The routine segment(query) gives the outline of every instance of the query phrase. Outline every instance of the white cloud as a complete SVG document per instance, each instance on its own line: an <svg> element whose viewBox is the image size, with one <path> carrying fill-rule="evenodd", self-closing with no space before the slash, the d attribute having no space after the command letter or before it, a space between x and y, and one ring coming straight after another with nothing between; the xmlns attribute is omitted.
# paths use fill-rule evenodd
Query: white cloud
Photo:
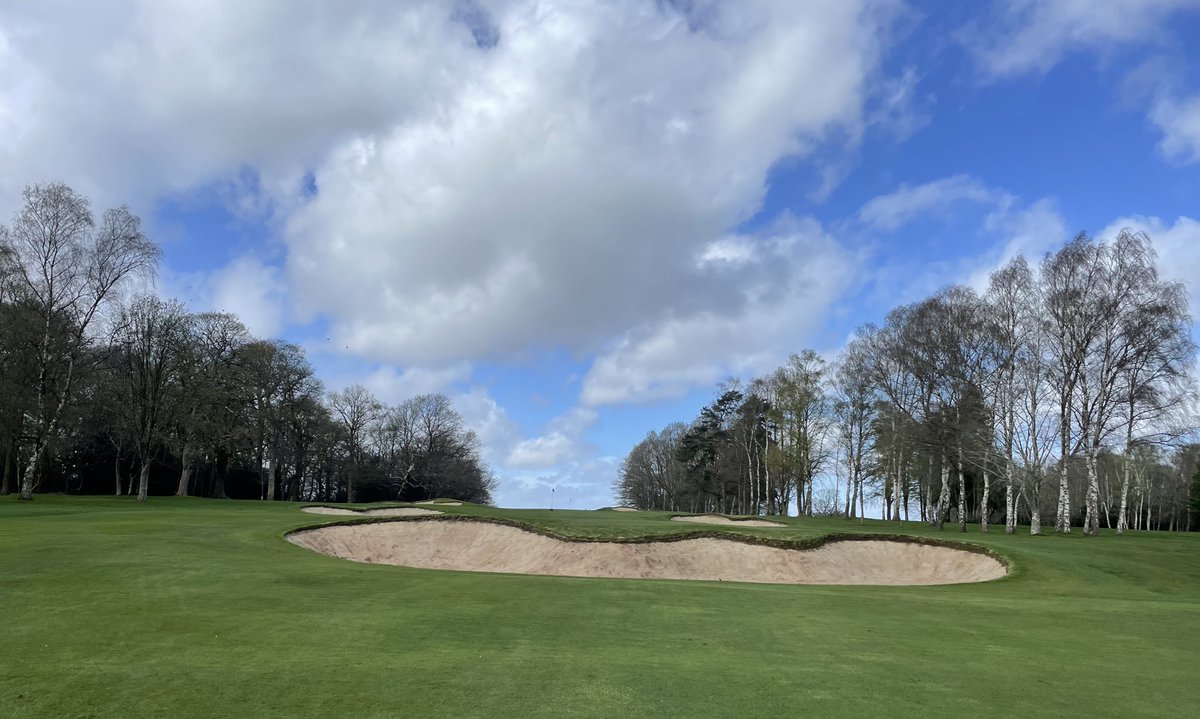
<svg viewBox="0 0 1200 719"><path fill-rule="evenodd" d="M396 404L413 397L424 394L444 392L456 384L469 380L471 375L471 367L468 363L463 362L437 367L411 367L400 369L389 365L380 367L363 376L359 376L342 384L358 382L370 389L375 396L385 403Z"/></svg>
<svg viewBox="0 0 1200 719"><path fill-rule="evenodd" d="M963 40L974 54L983 72L992 77L1014 76L1031 72L1046 73L1069 52L1082 50L1108 52L1125 45L1155 43L1170 35L1167 23L1178 11L1200 7L1199 0L1012 0L1008 0L992 18L968 28L963 34Z"/></svg>
<svg viewBox="0 0 1200 719"><path fill-rule="evenodd" d="M762 261L729 253L719 242L759 209L772 165L831 147L855 146L868 126L894 122L914 96L915 74L888 81L879 67L899 3L894 0L774 0L721 4L493 0L464 13L438 0L365 0L352 10L277 0L246 4L121 1L100 5L47 2L0 8L0 62L19 70L0 79L0 197L13 198L27 181L63 178L103 206L128 201L145 214L159 198L224 187L234 211L270 212L286 249L285 276L265 264L239 260L215 277L209 304L238 312L257 334L271 334L292 317L281 302L298 302L296 319L324 318L331 324L331 344L387 366L434 367L562 346L580 354L610 348L597 367L612 363L657 394L766 355L776 346L750 341L754 328L795 335L828 302L830 283L817 276L804 289L787 273L766 268L745 292L746 273ZM787 260L771 239L769 254L802 275L838 264L836 242L812 247L815 257ZM691 349L711 324L741 339L699 359ZM418 379L377 376L380 386Z"/></svg>
<svg viewBox="0 0 1200 719"><path fill-rule="evenodd" d="M158 287L162 296L180 299L194 312L217 311L235 313L252 334L261 338L276 338L290 319L288 311L288 288L281 269L251 256L241 256L233 259L224 266L212 271L176 272L167 269L160 273Z"/></svg>
<svg viewBox="0 0 1200 719"><path fill-rule="evenodd" d="M1186 163L1200 162L1200 94L1184 99L1177 99L1169 97L1161 97L1154 102L1150 115L1150 120L1164 135L1159 147L1166 158Z"/></svg>
<svg viewBox="0 0 1200 719"><path fill-rule="evenodd" d="M984 223L984 230L1000 238L1000 242L989 252L980 253L975 268L967 274L966 284L982 293L988 285L991 273L1018 255L1022 255L1033 265L1040 263L1046 254L1060 247L1072 238L1073 234L1068 228L1056 204L1050 199L1041 199L1027 206L1004 206L990 213Z"/></svg>
<svg viewBox="0 0 1200 719"><path fill-rule="evenodd" d="M554 467L577 459L584 454L585 448L582 444L582 433L597 420L599 415L593 408L577 407L551 421L542 435L521 441L511 450L506 463L508 467L519 469L541 469Z"/></svg>
<svg viewBox="0 0 1200 719"><path fill-rule="evenodd" d="M979 204L994 204L1007 201L1008 195L988 187L973 177L960 174L917 185L903 184L896 190L888 194L875 197L864 205L858 213L858 220L872 229L894 231L916 218L936 213L944 213L956 202L969 202Z"/></svg>
<svg viewBox="0 0 1200 719"><path fill-rule="evenodd" d="M1200 221L1186 216L1179 217L1172 224L1158 217L1134 215L1117 219L1099 233L1099 237L1109 239L1114 237L1124 228L1145 232L1151 239L1158 256L1157 265L1161 276L1172 281L1183 282L1188 289L1191 309L1194 314L1200 306L1200 287L1197 283L1200 278Z"/></svg>
<svg viewBox="0 0 1200 719"><path fill-rule="evenodd" d="M652 401L675 397L697 387L710 386L725 376L756 374L772 369L821 325L832 302L849 283L854 264L851 255L811 219L788 219L763 236L741 240L755 243L753 260L712 267L714 292L722 293L720 305L729 309L653 319L622 335L615 345L598 355L584 378L580 400L589 405ZM733 294L724 294L726 282L735 289Z"/></svg>
<svg viewBox="0 0 1200 719"><path fill-rule="evenodd" d="M495 467L502 466L515 445L520 441L520 430L504 409L490 394L484 387L476 386L466 392L451 397L452 403L463 419L465 426L479 437L483 450L483 459L489 465Z"/></svg>
<svg viewBox="0 0 1200 719"><path fill-rule="evenodd" d="M720 6L694 32L679 12L664 4L543 5L537 12L523 3L509 3L494 12L500 44L461 67L465 81L443 95L441 104L387 130L347 141L315 170L320 192L289 224L290 270L295 282L315 289L306 296L309 309L334 316L343 345L382 360L424 363L449 359L506 356L533 346L566 346L577 352L591 352L639 324L681 318L737 316L745 310L730 282L706 275L693 258L758 209L769 167L781 157L806 153L834 128L857 135L878 53L870 16L854 3L758 3Z"/></svg>
<svg viewBox="0 0 1200 719"><path fill-rule="evenodd" d="M986 290L991 272L1020 253L1033 264L1040 262L1043 256L1069 239L1071 235L1055 202L1047 197L1028 204L1004 189L992 187L973 177L957 175L914 186L902 185L897 190L869 200L857 214L858 222L870 232L893 231L914 220L929 218L945 219L955 203L970 203L979 219L977 225L962 228L964 246L982 248L961 256L943 250L935 259L922 255L917 259L898 256L885 263L877 263L868 273L872 300L882 313L899 304L920 300L950 283L962 283L980 292Z"/></svg>

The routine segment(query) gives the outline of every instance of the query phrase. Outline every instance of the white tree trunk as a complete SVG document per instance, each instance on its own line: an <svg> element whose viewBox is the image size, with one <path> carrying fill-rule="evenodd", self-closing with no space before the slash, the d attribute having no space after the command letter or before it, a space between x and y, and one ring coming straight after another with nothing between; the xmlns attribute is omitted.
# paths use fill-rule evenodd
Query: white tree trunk
<svg viewBox="0 0 1200 719"><path fill-rule="evenodd" d="M966 532L967 522L965 493L966 495L966 486L963 459L963 450L961 444L959 444L956 469L958 474L958 481L959 493L957 505L957 518L959 526L961 532Z"/></svg>
<svg viewBox="0 0 1200 719"><path fill-rule="evenodd" d="M146 500L148 495L148 488L150 477L150 462L144 459L142 459L139 475L138 493L137 500L140 502Z"/></svg>
<svg viewBox="0 0 1200 719"><path fill-rule="evenodd" d="M1064 456L1061 461L1058 502L1057 507L1055 530L1061 533L1070 533L1070 506L1068 476L1068 458Z"/></svg>
<svg viewBox="0 0 1200 719"><path fill-rule="evenodd" d="M948 508L949 496L949 465L944 456L941 471L941 487L936 509L935 523L939 529L943 529L945 515Z"/></svg>
<svg viewBox="0 0 1200 719"><path fill-rule="evenodd" d="M1086 461L1088 485L1086 493L1084 535L1094 535L1099 533L1099 487L1097 469L1097 449L1089 448L1086 453Z"/></svg>
<svg viewBox="0 0 1200 719"><path fill-rule="evenodd" d="M1005 534L1014 534L1016 530L1017 516L1017 510L1015 498L1014 483L1014 476L1012 462L1008 461L1005 471L1006 472L1005 483L1006 483L1005 510L1006 523Z"/></svg>
<svg viewBox="0 0 1200 719"><path fill-rule="evenodd" d="M981 532L988 532L988 504L990 492L990 476L988 472L984 470L983 475L983 481L982 496L980 506L980 524Z"/></svg>

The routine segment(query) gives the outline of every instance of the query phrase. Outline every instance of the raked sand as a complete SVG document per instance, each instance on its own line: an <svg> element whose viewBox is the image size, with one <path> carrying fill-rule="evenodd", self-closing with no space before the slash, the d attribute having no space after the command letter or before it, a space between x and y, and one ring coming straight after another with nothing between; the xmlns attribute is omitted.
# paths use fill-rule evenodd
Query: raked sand
<svg viewBox="0 0 1200 719"><path fill-rule="evenodd" d="M1004 565L988 555L946 547L885 540L834 541L812 550L786 549L710 537L669 541L631 543L565 541L503 524L474 521L426 521L416 520L322 527L288 534L289 541L317 552L354 561L434 569L586 577L711 580L768 583L813 584L919 585L978 582L1001 578L1007 573Z"/></svg>

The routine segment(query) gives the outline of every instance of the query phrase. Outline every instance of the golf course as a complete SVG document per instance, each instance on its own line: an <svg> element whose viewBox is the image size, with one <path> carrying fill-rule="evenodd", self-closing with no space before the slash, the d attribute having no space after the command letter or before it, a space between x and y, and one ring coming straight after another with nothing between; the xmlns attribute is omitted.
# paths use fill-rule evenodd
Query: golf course
<svg viewBox="0 0 1200 719"><path fill-rule="evenodd" d="M41 494L34 502L0 501L0 603L3 607L0 717L244 716L869 716L1182 716L1194 702L1196 641L1200 634L1200 535L1151 532L1049 535L938 531L917 523L785 517L781 528L678 523L669 512L509 510L470 504L421 505L442 514L323 516L302 512L300 504L191 498L71 497ZM414 568L327 556L287 540L295 530L346 523L359 528L390 524L477 525L462 516L544 537L612 542L741 536L751 544L815 546L838 534L904 536L970 544L976 556L995 556L1007 566L1003 578L932 586L889 586L573 577Z"/></svg>

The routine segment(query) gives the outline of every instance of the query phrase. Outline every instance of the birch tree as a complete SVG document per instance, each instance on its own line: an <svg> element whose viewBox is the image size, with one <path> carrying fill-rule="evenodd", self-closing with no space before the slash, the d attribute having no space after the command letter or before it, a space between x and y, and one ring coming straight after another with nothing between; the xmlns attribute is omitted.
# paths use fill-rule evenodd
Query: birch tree
<svg viewBox="0 0 1200 719"><path fill-rule="evenodd" d="M832 422L831 410L826 388L828 369L824 360L812 350L806 350L801 353L790 355L786 363L771 376L770 384L774 398L767 416L779 432L774 454L779 459L771 464L793 482L799 515L812 516L813 483L829 458L829 446L827 438ZM768 507L768 513L786 512L786 502L780 503L777 496Z"/></svg>
<svg viewBox="0 0 1200 719"><path fill-rule="evenodd" d="M119 286L132 275L153 271L160 255L159 248L142 232L140 220L125 207L107 210L97 227L88 201L62 183L29 186L23 192L23 204L2 236L16 274L16 291L30 303L38 317L38 330L31 344L30 355L34 364L31 384L34 400L30 422L31 439L26 468L21 481L20 499L31 500L41 480L41 465L47 448L59 431L61 418L72 399L81 357L96 339L95 323L114 299Z"/></svg>

